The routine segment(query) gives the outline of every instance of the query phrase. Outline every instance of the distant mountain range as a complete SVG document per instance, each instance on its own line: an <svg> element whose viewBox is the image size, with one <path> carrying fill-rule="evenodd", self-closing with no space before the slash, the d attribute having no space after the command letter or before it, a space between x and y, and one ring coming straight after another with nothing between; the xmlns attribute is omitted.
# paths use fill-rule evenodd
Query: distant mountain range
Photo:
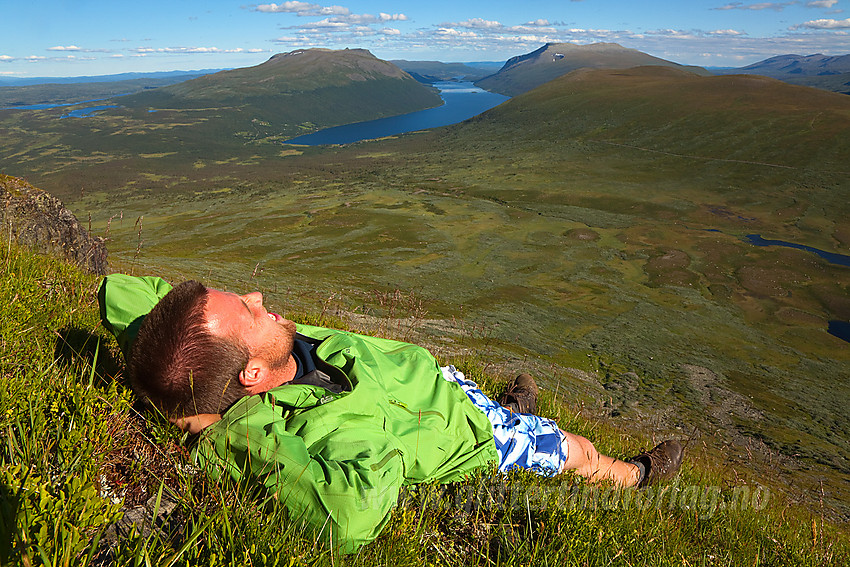
<svg viewBox="0 0 850 567"><path fill-rule="evenodd" d="M670 67L687 70L700 75L710 75L708 71L700 67L686 66L652 56L634 49L626 48L614 43L600 43L585 45L550 43L530 53L509 59L497 73L477 81L476 85L487 90L510 96L521 94L568 73L583 68L608 69L621 69L651 65Z"/></svg>
<svg viewBox="0 0 850 567"><path fill-rule="evenodd" d="M13 86L23 86L47 84L63 84L96 83L137 80L142 79L177 79L171 82L176 82L202 75L218 72L223 69L207 69L203 70L154 72L144 73L126 73L92 76L62 77L0 77L0 87Z"/></svg>
<svg viewBox="0 0 850 567"><path fill-rule="evenodd" d="M807 56L791 54L772 57L750 65L738 68L728 68L712 70L717 74L755 74L775 78L789 83L815 87L850 95L850 55L832 56L817 54Z"/></svg>
<svg viewBox="0 0 850 567"><path fill-rule="evenodd" d="M470 81L475 81L491 74L504 64L497 62L465 63L447 63L436 61L421 61L391 60L390 62L402 69L421 82L430 83L455 79L460 79Z"/></svg>
<svg viewBox="0 0 850 567"><path fill-rule="evenodd" d="M198 75L170 74L163 74L159 76L154 76L120 80L47 83L17 86L0 86L0 109L8 107L17 107L41 104L71 104L120 96L174 84L194 78Z"/></svg>

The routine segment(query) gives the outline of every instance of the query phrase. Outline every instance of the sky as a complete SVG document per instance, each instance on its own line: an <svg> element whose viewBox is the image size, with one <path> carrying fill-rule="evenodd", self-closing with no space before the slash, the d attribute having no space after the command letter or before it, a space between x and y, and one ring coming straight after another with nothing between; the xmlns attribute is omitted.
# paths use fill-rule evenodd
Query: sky
<svg viewBox="0 0 850 567"><path fill-rule="evenodd" d="M364 48L383 59L458 61L500 61L535 50L546 43L579 43L612 42L685 65L740 67L781 53L842 55L850 53L850 0L798 0L782 2L730 2L723 0L642 1L638 0L342 0L316 3L301 1L249 4L235 0L147 0L131 2L116 0L0 0L4 28L0 40L0 77L60 77L137 72L234 68L260 64L276 53L311 47L337 49Z"/></svg>

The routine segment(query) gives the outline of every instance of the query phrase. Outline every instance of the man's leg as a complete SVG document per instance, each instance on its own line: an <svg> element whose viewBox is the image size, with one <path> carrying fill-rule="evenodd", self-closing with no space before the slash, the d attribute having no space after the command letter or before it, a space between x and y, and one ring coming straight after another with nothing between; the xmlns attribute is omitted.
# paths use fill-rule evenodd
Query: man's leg
<svg viewBox="0 0 850 567"><path fill-rule="evenodd" d="M516 411L536 406L537 387L530 375L522 374L515 379L500 399L507 407L487 397L474 382L468 380L452 366L442 367L443 377L460 385L472 403L486 415L493 426L495 444L500 457L499 470L506 471L516 467L526 468L546 476L551 476L560 472L573 471L593 482L608 480L622 487L643 486L673 477L681 465L684 449L678 441L668 440L626 462L599 453L588 439L561 430L553 420ZM517 409L512 408L516 401Z"/></svg>
<svg viewBox="0 0 850 567"><path fill-rule="evenodd" d="M642 475L637 465L613 458L599 453L591 442L586 438L561 430L566 439L565 446L566 457L562 471L573 471L593 482L609 480L622 487L629 487L637 485Z"/></svg>

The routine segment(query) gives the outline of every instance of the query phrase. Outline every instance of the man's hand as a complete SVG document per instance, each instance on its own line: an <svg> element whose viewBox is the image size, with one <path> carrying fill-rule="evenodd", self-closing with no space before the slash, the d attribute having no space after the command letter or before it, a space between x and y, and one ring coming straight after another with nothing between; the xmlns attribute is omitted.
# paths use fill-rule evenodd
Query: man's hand
<svg viewBox="0 0 850 567"><path fill-rule="evenodd" d="M198 414L196 415L183 417L181 418L171 419L172 422L183 430L195 434L199 433L204 429L220 420L222 416L219 414Z"/></svg>

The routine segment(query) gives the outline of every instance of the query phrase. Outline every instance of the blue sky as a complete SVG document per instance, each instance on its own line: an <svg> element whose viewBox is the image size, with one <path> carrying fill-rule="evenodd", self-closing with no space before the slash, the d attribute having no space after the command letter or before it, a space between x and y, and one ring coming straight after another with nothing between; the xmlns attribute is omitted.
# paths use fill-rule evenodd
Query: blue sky
<svg viewBox="0 0 850 567"><path fill-rule="evenodd" d="M273 54L307 47L344 48L362 47L385 59L460 61L498 61L536 49L548 41L577 43L614 42L680 63L708 66L742 66L777 54L850 54L850 0L803 0L780 2L730 2L723 0L640 1L636 0L529 0L505 2L494 0L342 0L338 3L291 1L251 5L231 0L148 0L132 2L97 0L4 0L1 11L5 26L0 41L0 76L72 76L155 71L242 67L261 63Z"/></svg>

